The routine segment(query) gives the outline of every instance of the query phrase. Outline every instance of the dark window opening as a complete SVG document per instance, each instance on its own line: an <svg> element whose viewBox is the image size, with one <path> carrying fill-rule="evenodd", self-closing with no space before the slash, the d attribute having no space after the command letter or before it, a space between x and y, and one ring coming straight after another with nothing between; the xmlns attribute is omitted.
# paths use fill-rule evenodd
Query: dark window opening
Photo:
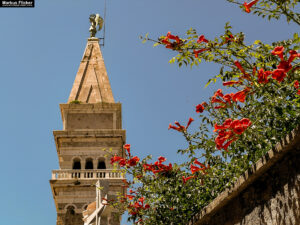
<svg viewBox="0 0 300 225"><path fill-rule="evenodd" d="M81 169L81 164L79 159L75 159L73 162L73 169Z"/></svg>
<svg viewBox="0 0 300 225"><path fill-rule="evenodd" d="M106 169L106 166L104 161L98 161L98 164L97 169Z"/></svg>
<svg viewBox="0 0 300 225"><path fill-rule="evenodd" d="M93 169L93 163L92 159L87 159L86 162L85 169Z"/></svg>
<svg viewBox="0 0 300 225"><path fill-rule="evenodd" d="M67 214L74 215L75 213L75 208L73 206L69 206L67 209Z"/></svg>

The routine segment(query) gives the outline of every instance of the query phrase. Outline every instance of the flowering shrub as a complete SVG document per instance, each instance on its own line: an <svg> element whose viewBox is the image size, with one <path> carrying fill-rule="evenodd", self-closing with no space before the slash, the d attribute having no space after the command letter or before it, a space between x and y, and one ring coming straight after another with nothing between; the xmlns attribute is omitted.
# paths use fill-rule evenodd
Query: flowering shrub
<svg viewBox="0 0 300 225"><path fill-rule="evenodd" d="M154 41L156 45L160 45L179 53L170 62L177 62L179 66L185 65L196 66L202 61L211 61L221 65L220 74L208 80L208 85L220 78L225 90L218 89L209 100L197 105L195 109L199 116L198 120L189 117L186 127L177 121L169 125L169 129L182 134L188 143L188 148L179 150L178 154L185 154L189 160L180 165L170 163L162 156L152 163L150 155L141 161L137 156L132 156L128 144L124 146L124 158L116 155L111 158L111 163L115 164L132 177L125 181L124 187L131 188L126 196L120 196L120 202L114 205L129 212L129 220L139 224L186 224L188 220L217 196L223 190L233 184L242 173L286 134L292 130L300 121L300 91L299 87L300 73L300 55L297 51L300 47L300 39L296 33L291 39L270 44L265 44L260 41L256 41L250 45L245 45L243 33L232 34L230 25L226 24L224 34L214 39L209 39L202 34L198 35L194 29L187 30L187 38L180 37L169 32L157 40L144 39ZM241 3L234 0L226 0L232 3L237 4L246 12L277 19L282 15L288 20L300 25L300 14L293 11L299 1L295 0L279 1L257 0ZM188 128L197 124L199 128L196 133L189 133ZM228 87L236 92L226 93Z"/></svg>

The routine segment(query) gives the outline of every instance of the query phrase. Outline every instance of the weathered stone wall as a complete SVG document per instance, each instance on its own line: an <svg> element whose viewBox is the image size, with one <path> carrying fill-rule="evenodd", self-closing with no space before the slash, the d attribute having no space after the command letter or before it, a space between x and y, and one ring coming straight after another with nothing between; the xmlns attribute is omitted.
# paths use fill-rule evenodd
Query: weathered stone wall
<svg viewBox="0 0 300 225"><path fill-rule="evenodd" d="M215 212L205 218L204 216L193 224L200 225L280 225L300 225L300 150L294 148L270 168L263 174L240 193Z"/></svg>
<svg viewBox="0 0 300 225"><path fill-rule="evenodd" d="M73 214L58 214L57 217L57 225L83 225L82 214L75 213Z"/></svg>

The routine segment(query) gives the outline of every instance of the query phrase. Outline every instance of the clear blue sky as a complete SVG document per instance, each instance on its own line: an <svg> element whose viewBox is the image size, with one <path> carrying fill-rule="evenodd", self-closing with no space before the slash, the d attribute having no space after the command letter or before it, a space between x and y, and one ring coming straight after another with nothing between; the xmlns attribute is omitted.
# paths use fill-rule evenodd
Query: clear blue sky
<svg viewBox="0 0 300 225"><path fill-rule="evenodd" d="M0 188L1 202L0 206L1 224L22 225L53 225L56 221L56 213L49 182L51 170L59 168L52 131L62 129L59 104L67 101L86 43L89 25L88 18L91 13L103 11L103 0L36 0L36 7L32 9L22 9L0 8L0 63L2 107L0 112L1 128L1 161L0 166L2 178ZM127 130L127 142L131 144L134 152L141 157L151 153L155 158L163 154L171 161L177 161L181 158L176 153L177 148L185 148L185 143L179 134L174 131L168 131L168 123L176 121L185 121L191 116L196 118L195 105L207 99L217 87L203 88L209 77L218 73L219 66L212 64L206 64L193 68L180 68L167 62L175 53L161 47L153 48L151 43L142 44L138 37L148 32L151 37L156 38L170 31L181 36L191 27L195 28L209 39L222 33L225 22L231 21L235 32L244 31L249 42L259 39L269 42L290 37L299 28L282 21L266 21L260 18L243 13L239 9L223 0L162 0L107 0L106 43L103 53L115 100L121 102L123 107L123 128ZM192 125L196 129L198 121Z"/></svg>

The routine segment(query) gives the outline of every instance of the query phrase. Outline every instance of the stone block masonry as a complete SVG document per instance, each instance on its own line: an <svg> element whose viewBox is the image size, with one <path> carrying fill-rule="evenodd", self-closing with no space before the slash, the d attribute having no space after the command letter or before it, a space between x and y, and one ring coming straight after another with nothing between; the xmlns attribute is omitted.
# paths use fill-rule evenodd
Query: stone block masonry
<svg viewBox="0 0 300 225"><path fill-rule="evenodd" d="M270 151L242 176L241 176L236 184L230 189L224 191L212 202L194 217L189 223L189 225L300 225L300 129L298 127L279 143L274 149Z"/></svg>

